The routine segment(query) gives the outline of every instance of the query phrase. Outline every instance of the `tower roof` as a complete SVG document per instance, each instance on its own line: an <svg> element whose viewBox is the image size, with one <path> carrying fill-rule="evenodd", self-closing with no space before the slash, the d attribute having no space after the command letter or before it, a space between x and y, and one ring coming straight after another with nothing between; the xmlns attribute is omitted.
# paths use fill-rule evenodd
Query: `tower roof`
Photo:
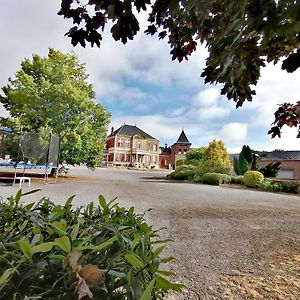
<svg viewBox="0 0 300 300"><path fill-rule="evenodd" d="M176 143L177 145L177 143L184 144L188 144L192 145L191 144L188 139L183 129Z"/></svg>

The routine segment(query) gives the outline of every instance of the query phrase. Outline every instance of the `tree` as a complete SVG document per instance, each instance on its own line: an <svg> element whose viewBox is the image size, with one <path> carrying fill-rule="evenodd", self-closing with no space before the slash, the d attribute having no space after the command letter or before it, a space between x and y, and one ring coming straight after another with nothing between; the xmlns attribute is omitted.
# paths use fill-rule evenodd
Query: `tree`
<svg viewBox="0 0 300 300"><path fill-rule="evenodd" d="M219 173L231 175L232 171L232 166L229 157L229 155L224 144L221 140L217 141L218 140L212 140L214 141L210 142L204 153L203 157L200 163L200 171L201 175L202 175L209 172L210 173Z"/></svg>
<svg viewBox="0 0 300 300"><path fill-rule="evenodd" d="M244 175L246 171L252 170L256 170L258 169L257 162L257 157L255 151L251 149L248 145L243 145L242 149L238 157L239 158L234 157L234 169L237 175Z"/></svg>
<svg viewBox="0 0 300 300"><path fill-rule="evenodd" d="M109 114L103 106L94 102L95 93L91 84L87 82L88 76L84 64L80 64L75 54L64 54L53 49L49 49L48 57L33 55L32 59L23 59L20 70L16 72L15 79L9 78L9 83L1 89L5 95L0 97L0 101L9 112L10 118L0 118L0 124L11 128L18 133L21 127L23 131L37 132L42 134L51 133L60 135L61 141L61 147L60 160L71 164L86 163L92 167L96 166L102 159L107 127L109 119Z"/></svg>
<svg viewBox="0 0 300 300"><path fill-rule="evenodd" d="M121 1L109 0L90 0L84 4L76 0L62 0L59 15L72 19L75 25L66 34L71 38L71 42L74 46L80 44L85 48L86 42L100 47L102 36L99 31L103 31L107 22L112 22L111 33L115 41L119 40L125 44L128 40L132 40L140 29L137 16L142 10L149 11L149 26L145 32L151 35L157 34L159 39L168 38L172 59L180 61L189 57L196 49L199 42L207 46L209 53L204 71L201 75L206 83L219 83L223 85L221 93L236 102L236 107L240 107L246 101L251 101L255 92L253 86L257 84L261 69L268 62L276 63L282 60L282 68L288 72L294 72L300 65L300 37L299 33L300 19L300 2L292 0L242 0L238 1L228 0L156 0L149 10L150 0L125 0ZM280 124L291 125L283 114L282 122L270 130L272 137L280 135ZM299 138L300 134L300 122L299 117L292 126L299 126ZM286 103L279 107L285 110ZM299 101L296 106L299 112ZM275 125L278 122L275 115Z"/></svg>
<svg viewBox="0 0 300 300"><path fill-rule="evenodd" d="M202 158L204 154L206 148L205 147L201 147L199 148L193 148L187 151L185 159L185 164L190 165L198 165Z"/></svg>
<svg viewBox="0 0 300 300"><path fill-rule="evenodd" d="M279 161L277 162L272 162L268 164L264 167L259 169L259 170L264 176L265 177L277 177L278 173L281 168L281 162Z"/></svg>

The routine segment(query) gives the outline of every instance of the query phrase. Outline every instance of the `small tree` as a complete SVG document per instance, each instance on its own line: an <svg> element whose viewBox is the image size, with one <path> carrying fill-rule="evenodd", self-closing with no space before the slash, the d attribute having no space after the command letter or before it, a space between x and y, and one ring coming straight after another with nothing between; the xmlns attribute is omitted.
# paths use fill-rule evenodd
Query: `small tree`
<svg viewBox="0 0 300 300"><path fill-rule="evenodd" d="M203 157L204 153L206 149L206 147L202 147L198 148L193 148L189 150L188 151L186 155L185 162L185 164L190 165L199 165L200 162Z"/></svg>
<svg viewBox="0 0 300 300"><path fill-rule="evenodd" d="M209 143L209 145L205 151L202 159L200 163L200 172L201 174L210 173L219 173L226 174L230 175L232 172L232 167L227 150L224 144L221 140L217 141L218 140L213 140L213 141Z"/></svg>
<svg viewBox="0 0 300 300"><path fill-rule="evenodd" d="M264 176L265 177L277 177L279 171L281 167L281 162L272 162L270 163L264 167L259 169L259 170Z"/></svg>
<svg viewBox="0 0 300 300"><path fill-rule="evenodd" d="M32 60L26 59L21 63L21 68L16 74L14 79L9 78L9 85L2 87L5 96L0 96L0 101L10 113L10 118L0 118L0 124L18 131L21 127L23 131L37 132L44 136L50 133L61 135L61 147L60 160L71 164L86 163L93 167L100 163L102 159L107 127L109 120L109 114L103 106L93 101L95 96L92 85L87 82L88 76L84 64L80 64L75 54L65 54L50 48L47 58L34 54Z"/></svg>
<svg viewBox="0 0 300 300"><path fill-rule="evenodd" d="M238 157L239 158L234 157L234 169L237 175L244 175L246 171L252 170L256 170L258 169L257 162L257 156L254 150L253 150L247 145L243 145L242 149Z"/></svg>

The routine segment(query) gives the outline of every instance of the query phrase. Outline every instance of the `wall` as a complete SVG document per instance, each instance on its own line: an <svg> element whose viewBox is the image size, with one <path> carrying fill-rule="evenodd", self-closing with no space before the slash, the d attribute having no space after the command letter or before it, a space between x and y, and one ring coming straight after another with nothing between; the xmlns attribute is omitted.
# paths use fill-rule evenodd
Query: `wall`
<svg viewBox="0 0 300 300"><path fill-rule="evenodd" d="M300 180L300 160L281 160L281 170L289 170L293 171L293 178L289 178L292 179ZM259 160L259 163L260 167L263 167L272 162L275 162L279 160Z"/></svg>

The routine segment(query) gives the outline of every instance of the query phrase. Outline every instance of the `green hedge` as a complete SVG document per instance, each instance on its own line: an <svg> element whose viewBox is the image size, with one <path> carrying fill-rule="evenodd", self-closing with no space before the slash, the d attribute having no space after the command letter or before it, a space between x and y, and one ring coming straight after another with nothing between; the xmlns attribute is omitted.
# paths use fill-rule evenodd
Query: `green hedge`
<svg viewBox="0 0 300 300"><path fill-rule="evenodd" d="M244 183L247 187L251 187L254 188L258 187L258 185L264 181L264 177L263 174L257 171L247 171L244 175Z"/></svg>
<svg viewBox="0 0 300 300"><path fill-rule="evenodd" d="M231 183L236 184L242 184L243 186L244 182L244 176L242 175L238 175L236 176L232 176L231 179Z"/></svg>
<svg viewBox="0 0 300 300"><path fill-rule="evenodd" d="M10 197L8 201L0 200L0 287L1 299L45 299L49 300L90 298L107 300L112 299L160 299L164 293L171 289L177 291L181 291L182 285L172 283L166 278L171 272L160 271L160 264L172 260L173 257L161 258L161 254L168 240L159 240L159 236L155 230L145 222L144 215L135 214L133 207L128 210L120 206L113 201L107 203L103 197L99 196L98 205L91 203L84 208L72 209L72 203L73 197L69 198L64 205L56 205L44 198L36 204L32 203L25 205L21 203L21 190L14 197Z"/></svg>
<svg viewBox="0 0 300 300"><path fill-rule="evenodd" d="M187 170L177 171L177 170L169 174L169 178L175 180L192 180L194 176L195 172L195 170Z"/></svg>
<svg viewBox="0 0 300 300"><path fill-rule="evenodd" d="M223 183L230 183L232 177L226 174L214 173L205 173L202 177L202 182L208 184L215 185L219 185Z"/></svg>
<svg viewBox="0 0 300 300"><path fill-rule="evenodd" d="M299 192L299 188L300 184L296 182L288 181L264 180L264 181L258 184L258 188L264 191L277 192L293 193L297 194Z"/></svg>

